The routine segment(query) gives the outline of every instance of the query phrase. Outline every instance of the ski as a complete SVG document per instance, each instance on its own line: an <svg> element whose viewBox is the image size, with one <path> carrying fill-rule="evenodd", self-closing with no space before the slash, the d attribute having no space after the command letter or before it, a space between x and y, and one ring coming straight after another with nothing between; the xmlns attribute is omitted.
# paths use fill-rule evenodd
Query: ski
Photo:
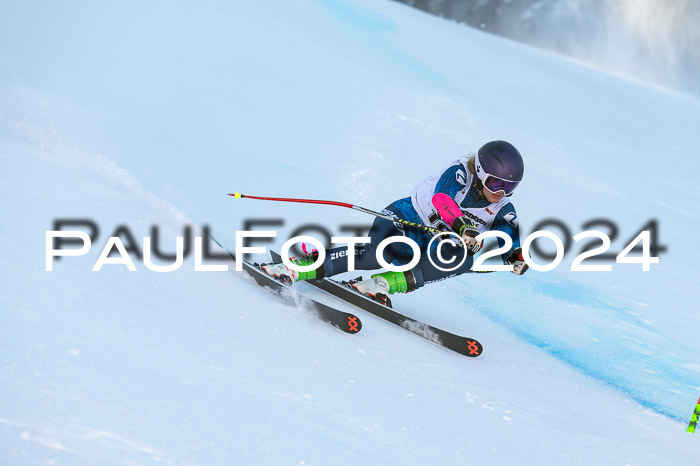
<svg viewBox="0 0 700 466"><path fill-rule="evenodd" d="M361 331L362 325L360 318L352 314L341 311L300 294L298 294L311 303L315 314L318 318L349 334L355 334ZM286 289L294 290L293 286L280 281L270 276L260 268L259 264L250 262L245 260L241 260L244 270L255 280L257 284L263 287L267 287L279 294ZM214 239L212 239L228 253L234 261L238 260L233 252L229 251Z"/></svg>
<svg viewBox="0 0 700 466"><path fill-rule="evenodd" d="M460 336L422 322L402 314L357 292L347 284L330 279L308 280L307 283L320 289L383 319L448 349L468 357L476 357L482 354L483 346L476 339ZM272 250L271 254L274 264L282 261L281 256Z"/></svg>

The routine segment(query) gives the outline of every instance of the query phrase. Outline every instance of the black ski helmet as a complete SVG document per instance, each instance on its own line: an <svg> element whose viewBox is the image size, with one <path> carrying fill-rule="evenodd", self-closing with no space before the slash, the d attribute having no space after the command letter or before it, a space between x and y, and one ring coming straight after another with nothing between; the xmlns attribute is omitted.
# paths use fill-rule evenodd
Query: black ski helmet
<svg viewBox="0 0 700 466"><path fill-rule="evenodd" d="M496 140L486 143L479 150L476 156L475 166L477 176L481 181L485 188L494 193L499 191L503 191L505 195L511 195L515 188L523 178L524 170L524 165L522 157L518 150L511 144L505 141Z"/></svg>

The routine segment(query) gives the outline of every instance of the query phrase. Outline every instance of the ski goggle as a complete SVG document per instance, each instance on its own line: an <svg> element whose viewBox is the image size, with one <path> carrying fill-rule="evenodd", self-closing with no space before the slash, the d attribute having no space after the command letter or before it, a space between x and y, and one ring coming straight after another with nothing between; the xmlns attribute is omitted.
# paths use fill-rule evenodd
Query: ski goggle
<svg viewBox="0 0 700 466"><path fill-rule="evenodd" d="M495 177L487 174L482 181L484 187L493 194L497 194L501 190L505 196L511 196L516 187L519 185L520 181L510 181Z"/></svg>

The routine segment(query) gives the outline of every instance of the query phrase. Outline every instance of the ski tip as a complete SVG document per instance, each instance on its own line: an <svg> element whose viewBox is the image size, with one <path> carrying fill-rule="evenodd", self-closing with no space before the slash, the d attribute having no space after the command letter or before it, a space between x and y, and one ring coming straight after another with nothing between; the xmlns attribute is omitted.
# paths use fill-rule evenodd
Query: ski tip
<svg viewBox="0 0 700 466"><path fill-rule="evenodd" d="M229 192L229 196L231 196L235 198L236 199L242 198L244 196L241 193L237 192L233 193L235 194L230 194Z"/></svg>
<svg viewBox="0 0 700 466"><path fill-rule="evenodd" d="M483 346L476 340L468 339L466 340L467 346L466 351L463 353L467 356L472 357L476 357L481 355L483 351Z"/></svg>
<svg viewBox="0 0 700 466"><path fill-rule="evenodd" d="M360 319L356 316L352 314L347 314L347 327L342 329L350 334L359 333L362 328L362 323Z"/></svg>

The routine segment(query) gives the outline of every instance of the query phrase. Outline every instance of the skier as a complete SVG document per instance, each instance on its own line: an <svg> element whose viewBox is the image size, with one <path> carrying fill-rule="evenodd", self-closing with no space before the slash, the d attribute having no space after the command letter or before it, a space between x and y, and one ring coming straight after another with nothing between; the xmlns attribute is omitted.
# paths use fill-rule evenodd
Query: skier
<svg viewBox="0 0 700 466"><path fill-rule="evenodd" d="M374 270L382 268L376 258L377 247L382 240L394 236L405 236L415 241L421 249L421 259L415 267L405 272L385 272L372 275L370 279L350 283L358 292L391 307L390 295L397 292L409 292L428 284L468 272L473 265L473 256L483 247L483 242L475 239L480 233L490 230L501 230L512 238L513 245L509 251L501 255L504 264L512 265L512 272L521 276L527 269L520 244L517 214L509 198L523 177L524 167L521 155L513 145L504 141L491 141L482 146L476 154L467 159L461 158L452 163L439 175L428 177L414 188L409 197L395 201L384 209L383 214L432 227L445 232L454 232L464 241L457 244L443 246L440 259L437 249L439 241L433 241L429 249L434 233L377 217L368 234L372 241L354 248L356 270ZM282 264L263 264L262 269L271 276L287 281L298 281L328 277L348 271L347 246L329 250L322 265L312 272L297 272ZM414 256L409 244L395 242L384 249L383 257L386 262L401 266L409 263ZM315 254L308 254L292 261L301 266L314 264ZM458 264L463 260L463 264L455 270L437 268L432 263ZM498 238L499 246L505 243Z"/></svg>

